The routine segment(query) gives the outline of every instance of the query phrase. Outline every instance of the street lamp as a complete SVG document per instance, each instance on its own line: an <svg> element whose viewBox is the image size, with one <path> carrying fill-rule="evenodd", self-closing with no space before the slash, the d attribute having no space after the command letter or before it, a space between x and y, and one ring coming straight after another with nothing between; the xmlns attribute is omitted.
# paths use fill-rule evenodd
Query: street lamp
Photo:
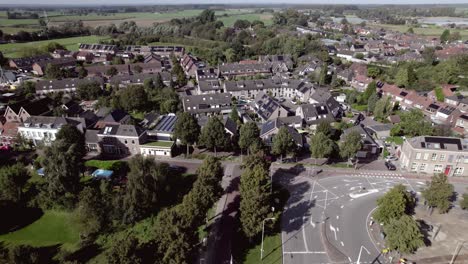
<svg viewBox="0 0 468 264"><path fill-rule="evenodd" d="M458 243L454 253L450 262L450 264L453 264L455 260L455 259L459 253L461 249L467 241L462 241Z"/></svg>
<svg viewBox="0 0 468 264"><path fill-rule="evenodd" d="M263 260L263 250L264 252L263 248L264 232L265 221L270 220L275 220L275 218L271 217L273 218L267 218L263 220L262 234L261 249L261 260Z"/></svg>

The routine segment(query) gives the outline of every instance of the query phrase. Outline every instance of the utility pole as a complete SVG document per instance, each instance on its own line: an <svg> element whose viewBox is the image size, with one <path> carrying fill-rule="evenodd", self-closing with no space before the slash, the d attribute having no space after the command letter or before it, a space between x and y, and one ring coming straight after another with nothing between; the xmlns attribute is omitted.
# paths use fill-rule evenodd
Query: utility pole
<svg viewBox="0 0 468 264"><path fill-rule="evenodd" d="M454 264L454 262L460 251L466 241L462 241L458 243L457 244L457 245L454 253L450 262L450 264Z"/></svg>
<svg viewBox="0 0 468 264"><path fill-rule="evenodd" d="M263 250L264 252L263 248L264 232L265 225L265 221L270 220L275 220L275 218L267 218L263 220L262 234L261 249L261 259L260 259L262 262L263 258Z"/></svg>

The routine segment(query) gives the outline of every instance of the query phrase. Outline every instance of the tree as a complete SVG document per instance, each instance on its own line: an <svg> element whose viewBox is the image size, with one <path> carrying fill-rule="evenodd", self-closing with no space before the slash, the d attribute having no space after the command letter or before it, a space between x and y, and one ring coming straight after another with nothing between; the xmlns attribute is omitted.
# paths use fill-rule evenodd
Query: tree
<svg viewBox="0 0 468 264"><path fill-rule="evenodd" d="M451 206L451 202L454 192L454 186L448 182L446 175L442 174L436 174L431 178L431 182L426 183L427 188L422 191L422 197L427 201L427 205L431 207L435 207L439 209L439 213L447 213Z"/></svg>
<svg viewBox="0 0 468 264"><path fill-rule="evenodd" d="M79 201L75 209L74 214L74 218L79 227L80 233L87 237L91 235L96 234L105 228L109 221L107 216L109 211L107 207L109 201L104 197L99 189L87 186L81 191L79 195Z"/></svg>
<svg viewBox="0 0 468 264"><path fill-rule="evenodd" d="M414 30L411 26L409 29L408 27L407 33L412 34L414 34Z"/></svg>
<svg viewBox="0 0 468 264"><path fill-rule="evenodd" d="M408 88L415 84L417 80L417 77L413 67L410 65L406 66L408 67L400 67L395 77L395 83L400 87L404 87Z"/></svg>
<svg viewBox="0 0 468 264"><path fill-rule="evenodd" d="M372 94L369 98L367 102L368 107L368 111L369 113L373 113L376 105L379 99L377 93L373 93L375 94Z"/></svg>
<svg viewBox="0 0 468 264"><path fill-rule="evenodd" d="M45 71L45 75L50 79L59 79L64 77L62 69L58 65L50 63L49 62L46 66Z"/></svg>
<svg viewBox="0 0 468 264"><path fill-rule="evenodd" d="M117 56L115 57L114 57L112 61L112 65L120 65L125 63L123 59L122 58L122 57Z"/></svg>
<svg viewBox="0 0 468 264"><path fill-rule="evenodd" d="M51 145L50 147L45 148L43 164L46 183L46 187L44 191L49 203L66 208L72 208L76 199L80 186L80 170L82 163L80 151L81 147L76 143L70 145L65 139L56 139Z"/></svg>
<svg viewBox="0 0 468 264"><path fill-rule="evenodd" d="M381 72L380 68L376 67L368 67L367 74L368 77L374 78L378 77L381 73Z"/></svg>
<svg viewBox="0 0 468 264"><path fill-rule="evenodd" d="M189 146L194 144L198 139L200 135L200 127L195 117L189 113L185 112L181 112L178 116L177 120L175 124L174 137L181 140L181 143L187 146L187 156L189 153Z"/></svg>
<svg viewBox="0 0 468 264"><path fill-rule="evenodd" d="M374 113L375 119L380 120L385 120L392 112L393 107L390 97L384 97L382 98L376 102L373 113Z"/></svg>
<svg viewBox="0 0 468 264"><path fill-rule="evenodd" d="M386 225L390 223L392 219L398 219L406 213L411 212L415 204L415 199L406 191L406 187L401 184L394 187L383 196L377 200L377 208L373 215L374 219L378 222Z"/></svg>
<svg viewBox="0 0 468 264"><path fill-rule="evenodd" d="M212 115L208 120L207 124L202 128L199 140L201 144L210 149L214 149L216 155L218 146L219 147L223 148L227 146L228 140L223 123L221 121L218 117Z"/></svg>
<svg viewBox="0 0 468 264"><path fill-rule="evenodd" d="M330 137L332 133L332 128L330 123L326 121L321 121L317 126L316 131L314 132L318 133L322 133L328 137Z"/></svg>
<svg viewBox="0 0 468 264"><path fill-rule="evenodd" d="M129 162L129 171L127 175L127 182L123 205L125 212L123 222L126 223L133 223L146 217L155 211L159 204L159 200L164 189L164 185L168 174L168 165L165 163L156 163L154 159L150 158L145 158L140 155L135 155Z"/></svg>
<svg viewBox="0 0 468 264"><path fill-rule="evenodd" d="M282 126L279 130L277 134L273 137L272 148L272 153L276 155L281 155L281 162L283 159L283 155L294 151L296 147L296 145L287 127L286 126Z"/></svg>
<svg viewBox="0 0 468 264"><path fill-rule="evenodd" d="M84 78L88 75L88 71L83 67L80 67L79 71L78 72L78 77L80 78Z"/></svg>
<svg viewBox="0 0 468 264"><path fill-rule="evenodd" d="M349 159L355 156L357 152L361 149L362 145L361 139L361 135L356 131L351 131L350 133L346 135L343 141L340 146L340 155Z"/></svg>
<svg viewBox="0 0 468 264"><path fill-rule="evenodd" d="M245 167L240 180L240 195L241 199L240 204L240 220L244 234L250 239L251 239L257 235L262 231L262 222L268 215L270 210L271 200L269 171L265 167L260 164L257 164L252 167Z"/></svg>
<svg viewBox="0 0 468 264"><path fill-rule="evenodd" d="M319 77L319 83L320 85L324 85L328 84L329 79L328 76L328 68L326 64L323 64L321 68L320 74Z"/></svg>
<svg viewBox="0 0 468 264"><path fill-rule="evenodd" d="M395 218L390 220L389 224L384 226L384 231L386 235L386 246L391 250L396 250L402 253L412 253L420 247L424 246L424 237L421 232L419 224L412 217L408 215L404 215L399 218Z"/></svg>
<svg viewBox="0 0 468 264"><path fill-rule="evenodd" d="M232 107L232 110L230 114L230 119L234 121L237 125L240 125L241 124L241 120L236 106L234 104Z"/></svg>
<svg viewBox="0 0 468 264"><path fill-rule="evenodd" d="M5 166L0 168L0 200L8 200L13 202L18 203L23 200L24 188L30 177L29 171L25 168L23 164L18 163L11 166Z"/></svg>
<svg viewBox="0 0 468 264"><path fill-rule="evenodd" d="M460 205L462 209L467 210L468 210L468 193L464 193L466 194L463 194L462 199L460 201Z"/></svg>
<svg viewBox="0 0 468 264"><path fill-rule="evenodd" d="M133 71L137 73L141 73L143 69L140 65L136 65L133 67Z"/></svg>
<svg viewBox="0 0 468 264"><path fill-rule="evenodd" d="M446 29L445 29L441 35L440 38L441 43L445 43L449 40L450 34L450 30Z"/></svg>
<svg viewBox="0 0 468 264"><path fill-rule="evenodd" d="M117 108L121 108L126 111L145 111L149 104L148 95L143 86L139 85L131 85L126 88L119 90L117 94L114 99L115 105L113 105Z"/></svg>
<svg viewBox="0 0 468 264"><path fill-rule="evenodd" d="M376 83L377 82L373 81L369 83L366 89L362 95L361 99L362 103L366 103L368 100L372 95L377 93L377 88Z"/></svg>
<svg viewBox="0 0 468 264"><path fill-rule="evenodd" d="M251 25L250 21L241 19L237 19L239 20L236 20L233 26L234 28L239 29L245 29L250 27Z"/></svg>
<svg viewBox="0 0 468 264"><path fill-rule="evenodd" d="M80 83L77 88L77 93L78 97L82 100L94 100L98 99L98 97L102 95L102 91L101 84L98 82L88 82L86 83Z"/></svg>
<svg viewBox="0 0 468 264"><path fill-rule="evenodd" d="M333 153L334 147L334 142L330 139L329 139L327 135L321 132L317 132L311 137L310 146L311 156L315 158L329 158L332 153Z"/></svg>
<svg viewBox="0 0 468 264"><path fill-rule="evenodd" d="M404 135L410 137L420 136L425 135L432 135L434 129L431 123L425 120L424 115L419 109L411 109L410 111L404 112L400 114L401 121L399 125L401 133L398 135Z"/></svg>
<svg viewBox="0 0 468 264"><path fill-rule="evenodd" d="M216 19L215 15L215 11L214 10L206 9L198 16L199 21L203 24L210 22L214 22Z"/></svg>
<svg viewBox="0 0 468 264"><path fill-rule="evenodd" d="M355 54L355 58L358 59L363 60L365 56L364 55L363 53L359 52Z"/></svg>
<svg viewBox="0 0 468 264"><path fill-rule="evenodd" d="M56 140L63 140L65 144L66 144L71 147L72 145L76 145L76 153L75 153L78 158L82 158L86 155L85 138L84 134L80 131L74 126L67 124L63 126L62 126L56 135Z"/></svg>
<svg viewBox="0 0 468 264"><path fill-rule="evenodd" d="M142 259L138 252L139 250L139 242L137 238L133 234L129 234L128 236L120 238L112 243L106 255L107 260L109 264L125 264L130 263L135 264L139 264L143 263Z"/></svg>
<svg viewBox="0 0 468 264"><path fill-rule="evenodd" d="M260 141L260 131L256 123L252 122L248 122L241 126L240 130L239 143L238 141L240 149L247 149L249 155L250 150L249 152L251 146L252 146L257 143L256 142Z"/></svg>
<svg viewBox="0 0 468 264"><path fill-rule="evenodd" d="M118 74L118 70L114 67L113 66L111 67L106 71L106 75L110 76L111 77L112 77Z"/></svg>

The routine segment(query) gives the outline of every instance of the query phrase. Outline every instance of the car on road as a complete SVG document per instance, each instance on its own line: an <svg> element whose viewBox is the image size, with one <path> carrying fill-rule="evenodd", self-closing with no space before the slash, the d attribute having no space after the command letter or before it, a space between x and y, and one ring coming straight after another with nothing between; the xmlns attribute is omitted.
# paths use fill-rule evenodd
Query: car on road
<svg viewBox="0 0 468 264"><path fill-rule="evenodd" d="M182 173L186 171L186 167L185 169L184 167L172 164L169 165L169 170L173 172L180 173Z"/></svg>
<svg viewBox="0 0 468 264"><path fill-rule="evenodd" d="M396 170L396 166L392 163L390 161L387 161L386 160L385 165L389 171L390 169L391 171Z"/></svg>
<svg viewBox="0 0 468 264"><path fill-rule="evenodd" d="M386 157L386 160L389 161L397 161L398 159L396 156L390 155Z"/></svg>

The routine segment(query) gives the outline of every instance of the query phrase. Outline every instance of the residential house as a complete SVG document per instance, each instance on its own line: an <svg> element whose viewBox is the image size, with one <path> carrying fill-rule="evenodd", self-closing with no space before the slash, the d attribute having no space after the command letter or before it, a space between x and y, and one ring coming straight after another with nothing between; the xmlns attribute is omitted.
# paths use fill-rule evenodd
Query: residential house
<svg viewBox="0 0 468 264"><path fill-rule="evenodd" d="M118 75L127 75L145 73L147 74L152 73L157 73L162 71L162 67L161 63L136 63L132 64L110 65L100 65L84 67L87 71L89 77L97 76L112 77L108 73L110 68L115 68L116 72L115 76Z"/></svg>
<svg viewBox="0 0 468 264"><path fill-rule="evenodd" d="M23 122L29 117L35 115L45 115L50 113L51 109L52 101L48 98L44 98L34 101L24 101L9 105L6 110L4 116L7 122Z"/></svg>
<svg viewBox="0 0 468 264"><path fill-rule="evenodd" d="M107 111L95 125L94 128L97 129L101 129L106 126L108 125L112 125L129 124L131 121L131 117L126 112L122 110L116 109L117 110ZM102 114L98 112L96 115L99 117Z"/></svg>
<svg viewBox="0 0 468 264"><path fill-rule="evenodd" d="M82 51L79 52L75 55L77 61L83 61L81 62L91 63L94 57L93 53Z"/></svg>
<svg viewBox="0 0 468 264"><path fill-rule="evenodd" d="M229 114L231 111L231 103L232 99L230 94L222 93L217 93L215 94L209 94L193 95L182 97L182 102L184 111L193 114L200 115L223 114Z"/></svg>
<svg viewBox="0 0 468 264"><path fill-rule="evenodd" d="M357 125L343 131L341 138L343 141L349 133L354 132L358 132L361 136L362 148L357 152L356 156L359 160L372 159L378 157L382 150L383 146L379 145L374 139L371 132L366 129L363 125Z"/></svg>
<svg viewBox="0 0 468 264"><path fill-rule="evenodd" d="M447 176L468 176L468 150L467 141L464 139L448 137L419 136L417 137L409 138L405 140L401 149L400 164L402 169L412 172L419 173L423 173L428 175L428 177L436 173L443 173Z"/></svg>
<svg viewBox="0 0 468 264"><path fill-rule="evenodd" d="M278 134L280 128L284 126L285 127L286 127L294 142L298 148L303 148L305 144L305 141L303 135L298 132L295 128L284 124L280 119L281 118L275 118L270 120L269 120L263 124L260 130L260 137L267 146L271 146L273 143L274 136Z"/></svg>
<svg viewBox="0 0 468 264"><path fill-rule="evenodd" d="M197 69L196 74L196 78L197 82L203 81L207 81L218 80L218 76L219 74L218 69L213 68L209 67L211 68L201 68Z"/></svg>
<svg viewBox="0 0 468 264"><path fill-rule="evenodd" d="M294 63L291 56L287 55L260 55L259 58L259 62L268 63L274 64L283 65L285 66L286 70L292 70L294 66Z"/></svg>
<svg viewBox="0 0 468 264"><path fill-rule="evenodd" d="M179 57L183 55L184 55L184 47L178 46L148 46L132 45L128 45L130 46L125 46L123 49L124 52L130 52L136 55L144 55L153 54L161 56L168 57L172 55Z"/></svg>
<svg viewBox="0 0 468 264"><path fill-rule="evenodd" d="M98 44L80 44L79 47L79 51L82 52L86 52L94 54L96 53L101 54L109 54L114 55L118 52L118 48L116 45Z"/></svg>
<svg viewBox="0 0 468 264"><path fill-rule="evenodd" d="M261 92L266 92L277 98L279 97L292 99L296 98L302 101L307 101L310 94L310 90L312 89L312 85L303 81L294 79L289 79L272 78L268 79L247 80L233 81L224 81L224 93L230 93L233 97L240 98L254 98Z"/></svg>
<svg viewBox="0 0 468 264"><path fill-rule="evenodd" d="M84 133L84 121L80 118L55 117L51 116L30 116L22 123L18 127L18 132L26 139L31 141L35 145L48 145L56 139L56 135L61 128L65 125L70 125L76 127L80 132Z"/></svg>
<svg viewBox="0 0 468 264"><path fill-rule="evenodd" d="M46 54L47 55L41 55L32 57L14 58L13 58L9 60L9 64L10 68L16 69L23 72L30 72L32 69L33 64L38 62L45 61L49 61L53 59L50 55Z"/></svg>
<svg viewBox="0 0 468 264"><path fill-rule="evenodd" d="M227 79L238 76L250 76L259 75L266 76L272 74L271 67L271 63L260 63L257 62L253 63L232 63L219 65L218 68L220 75Z"/></svg>
<svg viewBox="0 0 468 264"><path fill-rule="evenodd" d="M195 77L196 75L197 70L205 67L206 65L197 57L190 54L185 54L182 58L180 62L180 63L186 74L186 75Z"/></svg>
<svg viewBox="0 0 468 264"><path fill-rule="evenodd" d="M215 79L217 80L203 80L198 82L197 90L197 94L205 94L222 93L224 90L223 86L220 84L219 80Z"/></svg>
<svg viewBox="0 0 468 264"><path fill-rule="evenodd" d="M99 141L101 151L102 149L102 154L106 155L115 156L127 156L139 154L141 153L140 149L140 145L146 142L147 135L145 130L138 126L125 124L116 124L112 125L108 124L101 128L97 134Z"/></svg>
<svg viewBox="0 0 468 264"><path fill-rule="evenodd" d="M14 143L18 133L18 128L20 124L19 122L4 122L0 121L0 145L7 146L8 146Z"/></svg>
<svg viewBox="0 0 468 264"><path fill-rule="evenodd" d="M75 93L77 89L80 85L84 85L93 83L97 83L102 89L104 84L104 80L100 77L86 77L84 78L69 78L65 79L47 80L38 81L36 84L36 94L40 95L44 95L55 92L71 93Z"/></svg>
<svg viewBox="0 0 468 264"><path fill-rule="evenodd" d="M288 116L288 111L275 100L263 92L259 92L255 98L253 106L253 109L262 120L264 122L275 119L279 117L284 117Z"/></svg>
<svg viewBox="0 0 468 264"><path fill-rule="evenodd" d="M301 117L304 121L304 123L312 129L316 129L317 125L323 122L331 123L335 121L335 118L326 104L301 104L296 110L296 116Z"/></svg>
<svg viewBox="0 0 468 264"><path fill-rule="evenodd" d="M122 88L126 87L130 85L140 85L144 84L144 81L148 79L153 79L153 81L156 79L158 75L162 80L164 84L168 86L170 85L172 76L170 72L159 72L155 73L147 73L127 74L123 74L110 77L108 82L118 87Z"/></svg>
<svg viewBox="0 0 468 264"><path fill-rule="evenodd" d="M61 68L71 68L75 67L77 61L73 58L68 57L64 57L64 58L55 59L51 60L46 60L34 62L32 66L32 72L37 75L41 76L45 75L45 73L46 69L49 64L55 65Z"/></svg>

